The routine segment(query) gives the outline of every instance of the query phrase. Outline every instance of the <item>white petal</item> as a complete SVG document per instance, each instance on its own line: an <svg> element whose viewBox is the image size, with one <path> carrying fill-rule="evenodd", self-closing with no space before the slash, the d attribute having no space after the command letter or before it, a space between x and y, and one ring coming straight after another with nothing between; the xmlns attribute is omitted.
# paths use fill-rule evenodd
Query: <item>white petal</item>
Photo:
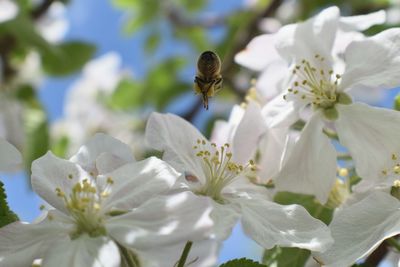
<svg viewBox="0 0 400 267"><path fill-rule="evenodd" d="M323 121L317 112L306 125L302 131L299 139L291 150L291 152L276 179L276 187L278 191L288 191L315 195L321 203L325 203L327 199L332 186L336 177L336 152L328 137L322 133Z"/></svg>
<svg viewBox="0 0 400 267"><path fill-rule="evenodd" d="M245 109L239 105L234 105L231 111L228 123L227 121L217 120L213 128L210 140L211 141L215 143L220 145L224 145L226 143L232 143L233 138L235 134L237 127L241 121L245 113Z"/></svg>
<svg viewBox="0 0 400 267"><path fill-rule="evenodd" d="M78 153L71 158L71 161L76 163L82 166L85 170L89 172L104 173L109 172L121 166L126 163L130 162L135 161L131 149L127 145L116 139L112 137L102 133L98 133L92 138L84 145L79 149Z"/></svg>
<svg viewBox="0 0 400 267"><path fill-rule="evenodd" d="M284 94L280 94L266 104L262 109L262 113L266 122L267 126L270 128L283 127L290 126L299 119L299 111L301 107L299 102L290 101L286 101L283 97Z"/></svg>
<svg viewBox="0 0 400 267"><path fill-rule="evenodd" d="M308 249L314 251L324 251L333 241L330 235L329 228L322 222L314 218L300 205L281 205L259 198L252 199L244 199L240 201L242 212L242 225L245 232L249 236L264 248L269 249L276 245L288 247L296 247Z"/></svg>
<svg viewBox="0 0 400 267"><path fill-rule="evenodd" d="M399 134L400 130L400 113L396 111L381 108L373 107L360 103L355 103L350 105L336 105L339 112L339 118L335 123L340 141L349 151L355 163L357 173L363 178L368 179L378 179L381 175L383 170L389 167L392 168L393 166L392 154L398 154L400 150Z"/></svg>
<svg viewBox="0 0 400 267"><path fill-rule="evenodd" d="M22 267L31 266L34 259L41 258L44 254L51 246L64 239L68 239L68 229L64 228L59 224L46 222L38 224L27 224L19 222L15 222L0 229L0 266L5 267Z"/></svg>
<svg viewBox="0 0 400 267"><path fill-rule="evenodd" d="M240 216L239 210L240 212L239 206L235 203L220 204L214 201L212 202L213 208L212 212L211 217L214 223L213 236L218 240L222 241L228 238L231 234L233 228L239 220Z"/></svg>
<svg viewBox="0 0 400 267"><path fill-rule="evenodd" d="M209 216L211 210L208 198L204 197L199 197L190 192L184 192L170 196L161 196L155 199L148 201L143 205L124 215L113 217L106 222L106 227L108 232L117 242L133 249L143 250L152 248L173 245L181 242L190 241L196 242L209 236L212 228L212 222Z"/></svg>
<svg viewBox="0 0 400 267"><path fill-rule="evenodd" d="M32 163L32 176L31 180L33 189L37 193L51 205L61 211L67 213L65 206L64 200L56 195L56 188L60 188L67 196L71 192L72 186L84 177L89 177L89 175L82 170L78 165L67 160L61 159L55 156L50 151L43 156ZM72 176L72 179L68 178Z"/></svg>
<svg viewBox="0 0 400 267"><path fill-rule="evenodd" d="M339 28L344 31L362 31L366 30L372 26L380 24L384 24L386 20L386 12L382 10L379 11L370 13L365 15L361 15L344 17L340 17L339 22Z"/></svg>
<svg viewBox="0 0 400 267"><path fill-rule="evenodd" d="M244 164L250 160L253 157L260 139L262 135L267 130L266 125L264 119L262 115L260 106L256 102L250 101L247 106L244 115L237 128L232 142L233 160L238 163Z"/></svg>
<svg viewBox="0 0 400 267"><path fill-rule="evenodd" d="M103 205L104 210L116 209L129 210L137 207L154 197L170 189L175 183L180 175L169 165L165 162L154 157L147 158L149 159L138 162L129 163L108 174L98 177L100 183L104 183L104 181L111 177L114 183L112 185L110 195L104 200Z"/></svg>
<svg viewBox="0 0 400 267"><path fill-rule="evenodd" d="M163 159L173 166L176 169L181 172L189 172L193 175L197 176L200 180L205 180L201 163L195 155L196 153L193 147L198 139L205 140L204 136L191 124L178 116L171 114L165 114L165 115L153 112L148 120L145 133L145 137L147 145L152 148L163 152Z"/></svg>
<svg viewBox="0 0 400 267"><path fill-rule="evenodd" d="M361 201L338 212L334 217L330 225L331 232L335 242L332 247L325 252L321 254L316 253L314 256L319 260L328 266L335 267L349 266L357 260L368 254L372 251L384 240L389 237L396 235L400 233L400 204L398 200L386 193L380 192L375 192Z"/></svg>
<svg viewBox="0 0 400 267"><path fill-rule="evenodd" d="M218 260L218 256L219 244L214 240L204 240L193 243L186 262L189 267L213 267L217 265ZM144 255L148 262L144 262L143 267L156 267L175 266L181 255L186 242L178 244L177 245L153 249L139 254Z"/></svg>
<svg viewBox="0 0 400 267"><path fill-rule="evenodd" d="M323 57L328 63L331 58L331 51L335 38L338 25L339 13L339 9L336 7L330 7L322 11L316 16L304 22L285 26L279 29L276 44L277 49L284 58L289 62L295 61L299 62L304 59L311 61L313 60L315 55L318 54Z"/></svg>
<svg viewBox="0 0 400 267"><path fill-rule="evenodd" d="M281 162L284 151L287 138L287 134L289 133L289 128L275 128L273 129L269 129L264 136L263 136L259 146L260 156L260 160L258 166L261 170L257 173L263 182L266 182L277 175L281 166Z"/></svg>
<svg viewBox="0 0 400 267"><path fill-rule="evenodd" d="M120 267L120 256L118 247L115 243L107 238L103 237L92 238L86 235L74 240L67 240L52 247L44 257L41 267L79 267L83 266L92 267Z"/></svg>
<svg viewBox="0 0 400 267"><path fill-rule="evenodd" d="M8 0L4 0L0 1L0 23L13 19L18 13L19 8L18 8L17 4L12 1Z"/></svg>
<svg viewBox="0 0 400 267"><path fill-rule="evenodd" d="M275 60L279 60L280 58L275 48L275 34L263 34L252 39L245 49L241 51L235 55L235 62L241 65L251 69L255 71L260 71L264 69Z"/></svg>
<svg viewBox="0 0 400 267"><path fill-rule="evenodd" d="M19 151L12 145L2 138L0 138L0 170L3 171L9 171L18 169L22 163L22 157Z"/></svg>
<svg viewBox="0 0 400 267"><path fill-rule="evenodd" d="M256 86L257 92L259 92L262 97L263 101L269 101L280 94L285 89L284 85L287 78L289 77L290 71L288 64L281 59L273 62L261 73L257 80Z"/></svg>
<svg viewBox="0 0 400 267"><path fill-rule="evenodd" d="M396 70L400 68L400 46L398 45L400 41L400 28L391 28L369 38L362 40L352 42L347 48L345 53L346 69L342 77L342 81L340 87L343 91L355 86L376 87L383 89L390 89L399 85L400 73Z"/></svg>

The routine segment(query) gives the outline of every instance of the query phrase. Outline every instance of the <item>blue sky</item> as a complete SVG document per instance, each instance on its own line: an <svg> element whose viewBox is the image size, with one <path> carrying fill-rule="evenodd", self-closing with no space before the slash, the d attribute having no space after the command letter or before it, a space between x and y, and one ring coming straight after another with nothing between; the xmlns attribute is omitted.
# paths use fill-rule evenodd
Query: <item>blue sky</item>
<svg viewBox="0 0 400 267"><path fill-rule="evenodd" d="M156 64L158 60L176 52L181 52L188 48L183 45L169 41L164 43L150 61L144 52L139 48L145 37L145 32L140 32L132 36L123 36L122 27L125 16L123 12L112 7L110 1L87 0L83 1L73 0L67 9L67 18L70 24L70 29L65 39L85 40L94 43L97 47L96 57L111 51L117 51L122 57L124 67L131 69L135 77L142 78L150 64ZM0 175L4 181L9 203L12 209L19 215L22 220L31 221L39 214L39 207L42 203L39 197L29 189L24 174L19 173L15 174L6 174ZM50 121L54 121L62 116L65 95L70 85L78 78L79 73L71 76L62 78L52 78L45 80L40 92L40 98L48 113ZM225 242L220 258L221 262L234 258L247 257L259 260L262 251L257 247L254 242L246 238L242 232L240 226L236 226L230 239ZM213 0L206 8L205 12L217 12L221 14L240 7L242 0ZM224 29L218 29L211 33L213 38L218 38ZM194 72L194 68L190 72ZM191 103L190 99L187 103Z"/></svg>

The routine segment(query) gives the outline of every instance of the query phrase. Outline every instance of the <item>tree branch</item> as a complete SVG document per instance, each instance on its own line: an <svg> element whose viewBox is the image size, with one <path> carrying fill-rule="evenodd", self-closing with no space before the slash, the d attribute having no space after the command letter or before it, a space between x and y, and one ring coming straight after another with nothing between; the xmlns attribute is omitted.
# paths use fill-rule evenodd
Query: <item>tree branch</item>
<svg viewBox="0 0 400 267"><path fill-rule="evenodd" d="M43 16L48 10L50 7L56 0L44 0L44 1L33 10L32 10L30 15L33 20L36 20Z"/></svg>

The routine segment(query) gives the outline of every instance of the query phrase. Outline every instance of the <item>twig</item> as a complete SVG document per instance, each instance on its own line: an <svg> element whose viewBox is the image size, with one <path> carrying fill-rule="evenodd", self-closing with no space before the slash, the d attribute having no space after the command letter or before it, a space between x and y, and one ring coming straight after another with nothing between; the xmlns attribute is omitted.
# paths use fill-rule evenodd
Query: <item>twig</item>
<svg viewBox="0 0 400 267"><path fill-rule="evenodd" d="M50 7L55 1L56 0L44 0L42 3L33 10L32 10L31 14L31 18L35 20L39 19L41 17L47 12Z"/></svg>
<svg viewBox="0 0 400 267"><path fill-rule="evenodd" d="M185 246L183 250L182 254L179 261L178 262L177 267L184 267L188 256L192 245L194 243L190 241L188 241Z"/></svg>

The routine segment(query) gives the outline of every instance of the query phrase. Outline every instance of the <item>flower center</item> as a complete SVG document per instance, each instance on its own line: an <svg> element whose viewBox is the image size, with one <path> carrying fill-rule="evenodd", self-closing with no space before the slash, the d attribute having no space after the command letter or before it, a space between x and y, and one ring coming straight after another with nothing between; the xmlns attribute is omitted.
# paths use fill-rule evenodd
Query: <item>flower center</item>
<svg viewBox="0 0 400 267"><path fill-rule="evenodd" d="M107 179L105 188L100 193L97 187L94 180L85 179L76 183L72 188L71 192L68 196L59 188L55 189L57 196L63 199L64 203L72 218L74 218L76 225L76 229L71 235L72 239L76 238L82 234L85 233L92 237L100 236L107 234L104 225L104 214L101 209L101 204L104 198L108 197L113 181L112 177L108 177ZM68 179L72 179L72 175L70 175Z"/></svg>
<svg viewBox="0 0 400 267"><path fill-rule="evenodd" d="M329 113L335 112L334 107L336 103L347 104L351 104L351 98L343 92L338 92L338 85L342 75L337 74L331 69L325 69L322 67L318 68L314 66L308 61L304 59L299 65L296 65L292 71L295 76L295 80L292 85L292 87L287 89L287 93L283 96L285 100L294 99L311 104L316 109L323 109L326 113L328 119L336 119L335 116ZM318 55L315 55L315 59L322 63L319 65L323 66L324 58Z"/></svg>
<svg viewBox="0 0 400 267"><path fill-rule="evenodd" d="M196 193L208 196L218 202L223 203L224 201L221 195L223 188L232 183L237 177L246 176L251 172L255 171L255 165L253 160L251 160L245 165L238 164L232 161L232 154L229 148L229 143L219 147L214 143L209 144L206 140L197 140L197 144L193 148L195 151L196 155L202 162L203 169L205 174L206 181L205 185Z"/></svg>

